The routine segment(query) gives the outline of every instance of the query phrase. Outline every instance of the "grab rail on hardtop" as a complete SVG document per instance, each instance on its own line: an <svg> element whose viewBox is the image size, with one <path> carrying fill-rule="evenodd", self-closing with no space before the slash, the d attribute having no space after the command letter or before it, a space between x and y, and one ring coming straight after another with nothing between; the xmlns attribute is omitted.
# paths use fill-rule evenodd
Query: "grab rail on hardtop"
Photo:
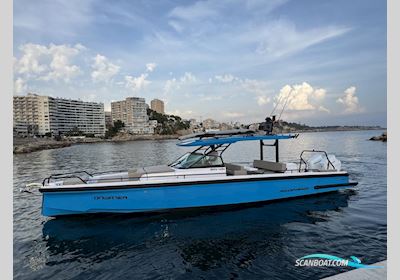
<svg viewBox="0 0 400 280"><path fill-rule="evenodd" d="M303 162L304 163L306 167L305 166L305 171L307 171L307 165L306 161L302 157L305 152L314 153L323 153L327 159L328 163L327 164L327 169L329 169L329 166L332 166L333 169L336 170L335 166L333 164L330 160L326 151L318 150L314 150L314 149L312 150L303 150L300 155L299 172L301 172L301 167Z"/></svg>

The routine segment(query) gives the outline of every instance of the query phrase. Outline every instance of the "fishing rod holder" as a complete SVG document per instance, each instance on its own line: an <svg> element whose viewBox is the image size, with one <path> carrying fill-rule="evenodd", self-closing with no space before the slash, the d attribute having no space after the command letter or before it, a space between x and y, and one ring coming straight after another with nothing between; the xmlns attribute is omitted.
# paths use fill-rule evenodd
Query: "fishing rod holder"
<svg viewBox="0 0 400 280"><path fill-rule="evenodd" d="M273 144L265 144L263 140L260 140L260 160L263 160L264 156L264 154L263 150L264 146L270 146L275 147L275 158L276 162L279 162L279 141L277 138Z"/></svg>
<svg viewBox="0 0 400 280"><path fill-rule="evenodd" d="M267 117L265 120L265 122L260 123L259 128L259 130L265 131L267 135L273 134L272 133L273 129L273 125L276 119L276 117L275 115L271 117Z"/></svg>
<svg viewBox="0 0 400 280"><path fill-rule="evenodd" d="M276 116L274 115L270 117L266 117L265 122L260 123L259 128L259 130L265 131L266 133L266 135L272 135L273 130L273 126L276 119ZM263 140L260 140L260 160L263 160L264 155L263 151L263 147L266 146L271 146L275 147L275 158L276 162L279 162L279 142L277 138L274 143L275 144L265 144Z"/></svg>

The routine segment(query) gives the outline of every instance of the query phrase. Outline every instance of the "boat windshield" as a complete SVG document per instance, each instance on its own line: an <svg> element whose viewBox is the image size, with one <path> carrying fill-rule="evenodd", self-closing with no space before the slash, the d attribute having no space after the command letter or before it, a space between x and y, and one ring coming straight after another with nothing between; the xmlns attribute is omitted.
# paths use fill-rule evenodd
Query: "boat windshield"
<svg viewBox="0 0 400 280"><path fill-rule="evenodd" d="M211 153L206 155L198 153L186 153L170 165L172 167L182 169L193 168L214 167L219 166L223 166L223 162L220 156Z"/></svg>

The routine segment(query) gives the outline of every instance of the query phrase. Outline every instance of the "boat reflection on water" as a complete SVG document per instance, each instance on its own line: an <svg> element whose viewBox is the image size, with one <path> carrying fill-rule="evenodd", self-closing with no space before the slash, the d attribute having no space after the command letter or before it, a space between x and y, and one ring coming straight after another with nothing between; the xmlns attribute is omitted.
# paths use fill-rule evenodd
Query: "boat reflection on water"
<svg viewBox="0 0 400 280"><path fill-rule="evenodd" d="M345 191L264 204L248 207L237 207L233 209L201 211L197 210L148 215L128 214L69 217L62 217L46 221L43 227L43 238L47 245L48 261L46 265L53 265L61 263L78 261L98 263L116 257L134 259L139 255L144 256L149 255L148 262L152 264L156 263L161 267L166 264L179 260L179 265L206 270L230 259L239 262L241 266L265 252L279 252L285 244L285 226L291 223L297 223L312 224L318 222L324 222L329 213L319 212L337 211L348 206L348 199L356 192L352 190ZM146 264L138 268L144 274ZM243 258L244 251L250 254Z"/></svg>

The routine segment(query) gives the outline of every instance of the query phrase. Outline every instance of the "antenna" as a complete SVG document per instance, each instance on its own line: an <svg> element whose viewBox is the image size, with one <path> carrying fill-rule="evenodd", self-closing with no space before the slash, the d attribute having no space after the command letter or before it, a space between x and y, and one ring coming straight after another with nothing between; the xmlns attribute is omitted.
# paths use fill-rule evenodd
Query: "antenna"
<svg viewBox="0 0 400 280"><path fill-rule="evenodd" d="M293 91L290 91L286 98L285 102L280 113L278 120L280 120L283 112L286 106Z"/></svg>
<svg viewBox="0 0 400 280"><path fill-rule="evenodd" d="M278 100L275 106L270 114L271 117L275 111L280 103L282 98L282 96L279 96Z"/></svg>

